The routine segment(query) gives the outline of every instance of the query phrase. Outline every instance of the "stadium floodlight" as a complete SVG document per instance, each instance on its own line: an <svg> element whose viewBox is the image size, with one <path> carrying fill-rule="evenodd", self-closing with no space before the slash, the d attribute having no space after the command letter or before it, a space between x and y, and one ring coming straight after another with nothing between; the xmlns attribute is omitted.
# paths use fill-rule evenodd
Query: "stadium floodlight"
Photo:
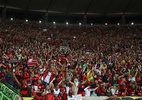
<svg viewBox="0 0 142 100"><path fill-rule="evenodd" d="M13 18L10 18L11 21L13 21Z"/></svg>
<svg viewBox="0 0 142 100"><path fill-rule="evenodd" d="M67 25L70 23L66 22L66 26Z"/></svg>
<svg viewBox="0 0 142 100"><path fill-rule="evenodd" d="M53 24L55 25L56 23L54 20Z"/></svg>
<svg viewBox="0 0 142 100"><path fill-rule="evenodd" d="M120 24L121 23L117 23L118 27Z"/></svg>
<svg viewBox="0 0 142 100"><path fill-rule="evenodd" d="M39 23L42 23L40 20Z"/></svg>
<svg viewBox="0 0 142 100"><path fill-rule="evenodd" d="M81 23L79 23L79 26L81 26Z"/></svg>
<svg viewBox="0 0 142 100"><path fill-rule="evenodd" d="M27 22L28 22L28 19L24 20Z"/></svg>
<svg viewBox="0 0 142 100"><path fill-rule="evenodd" d="M105 23L105 25L108 25L108 23Z"/></svg>
<svg viewBox="0 0 142 100"><path fill-rule="evenodd" d="M134 25L134 22L131 22L131 25Z"/></svg>
<svg viewBox="0 0 142 100"><path fill-rule="evenodd" d="M91 23L91 27L93 24L94 23Z"/></svg>

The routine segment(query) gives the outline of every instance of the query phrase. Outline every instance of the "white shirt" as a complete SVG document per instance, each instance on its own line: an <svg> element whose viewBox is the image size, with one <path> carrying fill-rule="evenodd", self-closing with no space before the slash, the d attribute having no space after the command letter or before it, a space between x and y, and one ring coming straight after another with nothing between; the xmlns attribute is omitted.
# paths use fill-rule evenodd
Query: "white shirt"
<svg viewBox="0 0 142 100"><path fill-rule="evenodd" d="M101 71L102 65L100 65L100 67L98 69L96 68L98 64L96 64L94 68L94 72L95 71L99 73L99 75L101 75Z"/></svg>
<svg viewBox="0 0 142 100"><path fill-rule="evenodd" d="M68 94L70 89L69 86L66 86L66 93Z"/></svg>
<svg viewBox="0 0 142 100"><path fill-rule="evenodd" d="M55 97L56 96L57 97L59 95L60 91L60 89L56 90L57 89L53 89Z"/></svg>
<svg viewBox="0 0 142 100"><path fill-rule="evenodd" d="M74 82L75 86L78 87L79 83L80 82Z"/></svg>
<svg viewBox="0 0 142 100"><path fill-rule="evenodd" d="M90 96L90 91L87 86L84 90L85 92L85 96Z"/></svg>
<svg viewBox="0 0 142 100"><path fill-rule="evenodd" d="M95 91L98 87L97 87L94 89L89 89L89 87L87 87L83 90L85 91L85 96L90 96L91 92L91 91Z"/></svg>
<svg viewBox="0 0 142 100"><path fill-rule="evenodd" d="M49 83L50 82L51 72L48 72L47 76L45 78L44 82Z"/></svg>
<svg viewBox="0 0 142 100"><path fill-rule="evenodd" d="M114 95L115 95L115 89L113 87L111 90L111 94Z"/></svg>
<svg viewBox="0 0 142 100"><path fill-rule="evenodd" d="M38 87L39 86L34 85L33 88L36 93L39 89L38 88Z"/></svg>
<svg viewBox="0 0 142 100"><path fill-rule="evenodd" d="M133 78L129 78L128 80L134 82L136 81L135 77L131 77Z"/></svg>
<svg viewBox="0 0 142 100"><path fill-rule="evenodd" d="M138 65L138 69L141 70L142 70L142 66L140 65Z"/></svg>
<svg viewBox="0 0 142 100"><path fill-rule="evenodd" d="M115 90L114 88L110 88L112 89L110 90L112 95L114 95L118 94L118 90Z"/></svg>

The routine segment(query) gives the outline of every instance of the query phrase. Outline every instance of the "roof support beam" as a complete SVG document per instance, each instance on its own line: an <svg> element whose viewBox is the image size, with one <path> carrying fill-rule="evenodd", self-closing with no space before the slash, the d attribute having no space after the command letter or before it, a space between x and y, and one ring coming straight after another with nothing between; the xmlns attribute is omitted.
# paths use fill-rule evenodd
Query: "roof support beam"
<svg viewBox="0 0 142 100"><path fill-rule="evenodd" d="M49 8L50 8L53 1L56 1L54 0L50 0L48 4L47 5L46 11L48 14Z"/></svg>
<svg viewBox="0 0 142 100"><path fill-rule="evenodd" d="M66 12L65 12L67 16L68 14L68 13L74 0L71 0L68 7L67 8Z"/></svg>
<svg viewBox="0 0 142 100"><path fill-rule="evenodd" d="M28 12L30 8L31 0L28 0L28 1L26 8L27 13Z"/></svg>
<svg viewBox="0 0 142 100"><path fill-rule="evenodd" d="M87 13L95 0L90 0L90 2L86 8L84 12L86 15ZM95 5L94 3L93 8L97 3L99 0L96 0Z"/></svg>
<svg viewBox="0 0 142 100"><path fill-rule="evenodd" d="M28 2L26 6L25 12L25 16L27 19L29 11L30 10L31 0L28 0Z"/></svg>
<svg viewBox="0 0 142 100"><path fill-rule="evenodd" d="M87 9L86 7L84 14L85 12L85 16L86 15L93 1L94 0L90 0L89 4L87 5Z"/></svg>
<svg viewBox="0 0 142 100"><path fill-rule="evenodd" d="M86 14L84 15L83 24L86 25L87 23L87 15Z"/></svg>
<svg viewBox="0 0 142 100"><path fill-rule="evenodd" d="M48 12L51 6L54 4L55 0L50 0L48 4L47 5L47 6L44 18L44 23L47 24L48 24L48 17L49 13Z"/></svg>
<svg viewBox="0 0 142 100"><path fill-rule="evenodd" d="M66 20L68 20L69 11L72 5L74 0L70 0L70 2L66 10L65 15Z"/></svg>
<svg viewBox="0 0 142 100"><path fill-rule="evenodd" d="M4 0L4 5L2 13L2 19L6 19L6 8L8 1L9 0Z"/></svg>
<svg viewBox="0 0 142 100"><path fill-rule="evenodd" d="M126 8L124 8L123 13L124 15L126 13L131 4L132 4L133 0L130 0L126 6Z"/></svg>
<svg viewBox="0 0 142 100"><path fill-rule="evenodd" d="M44 18L44 23L47 24L48 24L48 12L46 12Z"/></svg>
<svg viewBox="0 0 142 100"><path fill-rule="evenodd" d="M87 23L87 13L91 6L93 2L93 0L90 0L90 1L86 8L84 12L83 21L84 25L88 24ZM95 5L98 0L96 0L95 4L92 6L96 6Z"/></svg>
<svg viewBox="0 0 142 100"><path fill-rule="evenodd" d="M4 0L4 7L6 7L8 2L8 0Z"/></svg>
<svg viewBox="0 0 142 100"><path fill-rule="evenodd" d="M106 16L109 9L113 1L114 0L110 0L109 5L108 3L106 10L105 8L104 16Z"/></svg>
<svg viewBox="0 0 142 100"><path fill-rule="evenodd" d="M125 25L126 23L125 14L123 14L122 17L122 24Z"/></svg>

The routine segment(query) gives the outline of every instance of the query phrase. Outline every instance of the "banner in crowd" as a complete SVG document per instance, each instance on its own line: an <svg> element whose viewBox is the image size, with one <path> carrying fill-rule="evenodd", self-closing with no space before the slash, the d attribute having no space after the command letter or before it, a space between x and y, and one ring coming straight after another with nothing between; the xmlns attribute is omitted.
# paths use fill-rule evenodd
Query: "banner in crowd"
<svg viewBox="0 0 142 100"><path fill-rule="evenodd" d="M20 96L14 92L5 85L1 83L0 84L0 100L20 100Z"/></svg>

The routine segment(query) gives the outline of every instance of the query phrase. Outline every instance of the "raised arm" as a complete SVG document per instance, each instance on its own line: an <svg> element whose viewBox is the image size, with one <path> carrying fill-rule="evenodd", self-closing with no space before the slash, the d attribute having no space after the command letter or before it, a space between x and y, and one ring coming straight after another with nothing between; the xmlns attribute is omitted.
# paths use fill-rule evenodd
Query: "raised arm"
<svg viewBox="0 0 142 100"><path fill-rule="evenodd" d="M21 87L22 84L19 82L14 72L13 75L13 76L18 85Z"/></svg>
<svg viewBox="0 0 142 100"><path fill-rule="evenodd" d="M73 82L69 80L69 83L73 85L75 84Z"/></svg>
<svg viewBox="0 0 142 100"><path fill-rule="evenodd" d="M136 77L138 73L138 69L136 69L136 72L134 76L136 79Z"/></svg>
<svg viewBox="0 0 142 100"><path fill-rule="evenodd" d="M54 86L53 81L57 78L54 77L49 84L49 87L52 88L53 87L54 89Z"/></svg>
<svg viewBox="0 0 142 100"><path fill-rule="evenodd" d="M93 89L89 89L90 87L91 86L87 86L84 90L86 91L88 88L90 92L91 91L94 91L98 89L98 87L97 87Z"/></svg>

